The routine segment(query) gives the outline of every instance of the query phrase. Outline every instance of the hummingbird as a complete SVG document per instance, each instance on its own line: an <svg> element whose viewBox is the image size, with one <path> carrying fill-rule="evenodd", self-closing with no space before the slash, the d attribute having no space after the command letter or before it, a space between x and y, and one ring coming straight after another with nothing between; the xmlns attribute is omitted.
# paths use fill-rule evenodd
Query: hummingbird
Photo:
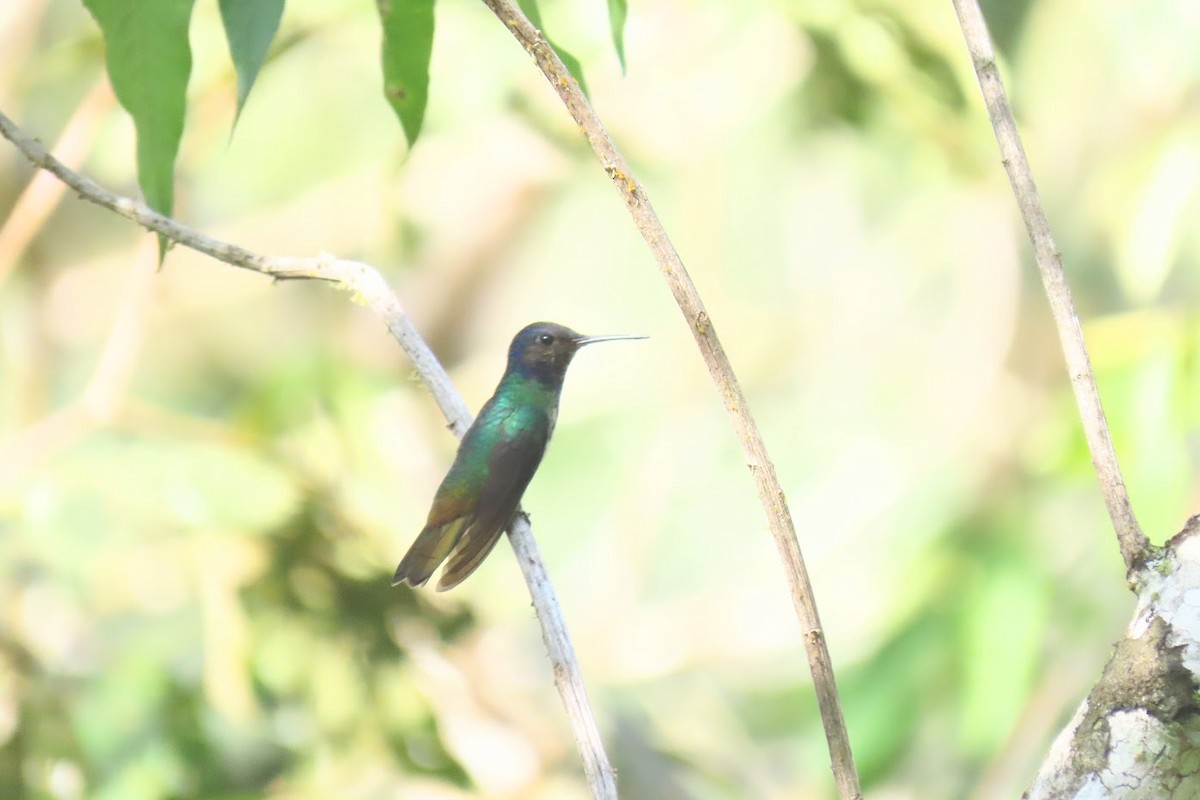
<svg viewBox="0 0 1200 800"><path fill-rule="evenodd" d="M457 586L480 565L515 518L522 495L540 464L553 431L566 371L578 349L599 342L646 338L626 335L584 336L564 326L549 322L534 322L517 333L509 347L506 369L497 387L463 437L453 463L436 492L425 526L396 568L392 586L407 582L415 588L426 583L440 563L447 561L436 587L441 592Z"/></svg>

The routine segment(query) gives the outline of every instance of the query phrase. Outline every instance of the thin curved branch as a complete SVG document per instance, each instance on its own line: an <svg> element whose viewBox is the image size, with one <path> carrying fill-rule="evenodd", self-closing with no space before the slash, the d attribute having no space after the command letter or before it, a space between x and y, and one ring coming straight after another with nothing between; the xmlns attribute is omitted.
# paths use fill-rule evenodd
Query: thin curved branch
<svg viewBox="0 0 1200 800"><path fill-rule="evenodd" d="M792 601L804 632L804 643L831 757L831 765L841 798L849 800L862 796L841 708L832 666L810 582L786 500L764 442L730 362L696 288L641 185L620 153L585 95L543 35L511 0L482 0L533 58L581 129L603 167L624 200L635 225L647 243L662 274L690 328L711 377L732 420L787 575Z"/></svg>
<svg viewBox="0 0 1200 800"><path fill-rule="evenodd" d="M1065 278L1060 254L1055 244L1049 224L996 63L994 50L984 16L976 0L953 0L965 41L973 63L1004 165L1034 249L1035 258L1058 331L1092 461L1128 573L1142 566L1153 548L1136 520L1122 476L1069 286Z"/></svg>
<svg viewBox="0 0 1200 800"><path fill-rule="evenodd" d="M63 165L37 141L24 135L9 118L0 112L0 134L14 144L34 165L55 175L80 196L171 240L228 264L271 276L277 280L310 279L329 281L354 292L380 317L413 363L457 437L461 437L473 418L445 371L414 326L395 294L375 268L363 263L338 259L326 254L313 258L267 257L202 234L152 210L141 203L113 193ZM519 515L508 534L529 589L551 661L555 684L566 707L593 796L601 800L616 800L615 774L607 758L561 609L527 518Z"/></svg>

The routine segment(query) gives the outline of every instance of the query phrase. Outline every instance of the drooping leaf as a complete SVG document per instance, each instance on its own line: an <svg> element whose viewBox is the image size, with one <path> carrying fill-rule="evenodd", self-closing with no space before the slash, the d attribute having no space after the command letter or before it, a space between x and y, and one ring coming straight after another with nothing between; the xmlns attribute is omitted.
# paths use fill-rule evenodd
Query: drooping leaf
<svg viewBox="0 0 1200 800"><path fill-rule="evenodd" d="M237 109L235 117L235 125L267 54L270 45L278 29L286 0L219 0L220 11L237 77Z"/></svg>
<svg viewBox="0 0 1200 800"><path fill-rule="evenodd" d="M434 0L376 0L383 31L382 62L385 97L398 116L410 147L414 144L421 130L428 99L429 71L434 29Z"/></svg>
<svg viewBox="0 0 1200 800"><path fill-rule="evenodd" d="M614 46L623 74L626 70L624 35L624 30L627 18L628 8L627 0L607 0L608 11L612 38Z"/></svg>
<svg viewBox="0 0 1200 800"><path fill-rule="evenodd" d="M191 66L188 28L194 0L84 0L85 5L99 24L105 40L107 69L116 97L133 119L136 128L139 183L147 205L165 215L173 212L174 166L182 134L186 107L186 92ZM160 258L165 254L166 240L159 236Z"/></svg>
<svg viewBox="0 0 1200 800"><path fill-rule="evenodd" d="M580 62L573 54L558 45L545 30L540 15L537 0L518 0L518 5L533 25L541 31L543 35L562 61L564 65L579 84L585 95L590 95Z"/></svg>

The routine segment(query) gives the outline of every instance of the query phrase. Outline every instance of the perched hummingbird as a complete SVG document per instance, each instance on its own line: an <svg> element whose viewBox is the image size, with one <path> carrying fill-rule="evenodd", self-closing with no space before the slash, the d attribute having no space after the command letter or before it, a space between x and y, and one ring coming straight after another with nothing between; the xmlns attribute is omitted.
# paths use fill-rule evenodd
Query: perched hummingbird
<svg viewBox="0 0 1200 800"><path fill-rule="evenodd" d="M425 526L401 561L393 577L393 586L406 581L414 587L424 585L441 562L449 558L436 587L441 592L460 584L481 564L515 515L522 496L541 461L554 428L566 370L579 348L598 342L646 338L638 336L583 336L564 326L547 322L536 322L519 331L510 345L506 370L494 394L465 433L452 466L436 492Z"/></svg>

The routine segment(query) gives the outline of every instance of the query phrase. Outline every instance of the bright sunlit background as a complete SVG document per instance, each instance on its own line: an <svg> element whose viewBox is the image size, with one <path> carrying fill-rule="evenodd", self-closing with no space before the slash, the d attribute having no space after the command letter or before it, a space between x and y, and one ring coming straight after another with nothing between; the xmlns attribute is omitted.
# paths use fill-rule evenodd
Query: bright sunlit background
<svg viewBox="0 0 1200 800"><path fill-rule="evenodd" d="M448 595L388 586L393 567L419 529L456 444L399 348L365 307L321 284L277 284L176 248L158 272L150 236L46 183L13 211L32 169L6 141L0 144L0 797L114 800L324 798L573 800L589 796L517 565L503 544L469 582ZM869 797L885 800L1016 797L1096 675L1132 610L1117 549L1090 467L1052 324L948 0L632 0L623 77L610 44L604 2L542 1L546 28L582 59L596 107L637 170L704 297L758 416L796 519L838 674L851 738ZM291 0L276 47L234 131L235 86L215 2L196 4L188 123L178 166L177 217L211 235L274 255L333 253L379 265L474 409L491 394L511 335L530 320L552 319L588 333L648 333L650 340L586 349L571 367L554 442L526 497L626 799L765 800L832 797L832 781L797 624L750 476L690 335L615 192L533 63L480 2L439 0L427 129L410 154L379 86L377 13L369 1ZM1200 6L1192 0L996 0L985 7L1078 305L1135 509L1153 541L1164 541L1200 506ZM99 31L78 0L9 0L0 7L0 110L110 189L136 194L132 124L107 89Z"/></svg>

